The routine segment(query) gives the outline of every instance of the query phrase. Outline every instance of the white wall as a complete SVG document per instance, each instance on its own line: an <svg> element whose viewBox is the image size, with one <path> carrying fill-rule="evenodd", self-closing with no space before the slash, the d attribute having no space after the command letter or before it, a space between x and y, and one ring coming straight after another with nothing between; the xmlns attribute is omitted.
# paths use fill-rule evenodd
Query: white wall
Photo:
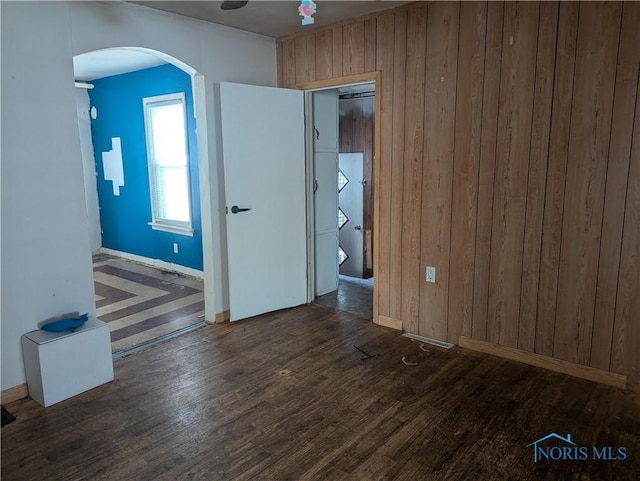
<svg viewBox="0 0 640 481"><path fill-rule="evenodd" d="M102 247L101 234L101 227L99 215L99 205L96 181L96 168L91 128L90 114L89 110L90 106L90 99L87 90L83 88L76 88L76 96L79 136L84 178L86 207L88 219L89 235L91 251L94 252Z"/></svg>
<svg viewBox="0 0 640 481"><path fill-rule="evenodd" d="M42 319L70 311L95 312L88 222L85 204L82 162L77 121L72 62L73 55L110 47L144 47L163 52L185 62L203 75L207 101L208 132L198 137L209 153L211 165L204 182L209 182L212 192L213 239L209 254L215 270L215 309L218 313L228 307L223 203L221 204L222 163L218 156L219 123L217 117L216 82L227 81L264 85L276 85L275 43L273 39L124 3L110 4L87 2L5 2L1 3L2 67L2 170L1 185L2 353L2 390L23 383L25 379L19 342L22 334L34 329Z"/></svg>

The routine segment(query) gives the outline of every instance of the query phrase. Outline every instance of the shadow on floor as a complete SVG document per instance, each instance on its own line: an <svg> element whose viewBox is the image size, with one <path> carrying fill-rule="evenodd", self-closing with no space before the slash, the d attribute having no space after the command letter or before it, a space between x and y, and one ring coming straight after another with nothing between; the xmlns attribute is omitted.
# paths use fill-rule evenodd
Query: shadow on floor
<svg viewBox="0 0 640 481"><path fill-rule="evenodd" d="M351 313L369 319L373 319L373 278L363 279L340 275L337 290L316 298L314 302L320 304Z"/></svg>

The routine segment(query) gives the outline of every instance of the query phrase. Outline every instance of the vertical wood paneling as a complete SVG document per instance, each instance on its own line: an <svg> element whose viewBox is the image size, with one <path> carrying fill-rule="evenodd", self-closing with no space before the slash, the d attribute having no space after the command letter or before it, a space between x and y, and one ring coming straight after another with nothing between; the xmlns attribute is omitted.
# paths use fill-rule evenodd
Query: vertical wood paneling
<svg viewBox="0 0 640 481"><path fill-rule="evenodd" d="M534 352L536 327L538 290L543 215L552 103L558 14L558 2L541 2L535 80L533 113L526 209L526 216L520 302L520 318L518 334L518 348L530 352Z"/></svg>
<svg viewBox="0 0 640 481"><path fill-rule="evenodd" d="M378 306L380 315L391 317L390 308L391 217L392 156L393 140L393 128L386 128L381 131L381 150L375 160L379 163L380 179L389 179L385 182L378 182L375 187L379 192L379 224L378 229L379 263L374 268L375 278L378 288ZM380 92L375 93L380 96L381 110L378 114L379 121L386 126L393 126L393 100L394 86L393 81L395 18L393 14L380 16L377 21L376 50L376 69L381 71L381 84Z"/></svg>
<svg viewBox="0 0 640 481"><path fill-rule="evenodd" d="M420 288L420 335L440 339L447 339L447 318L452 190L455 118L459 18L460 3L437 2L429 5L427 35L427 60L425 114L425 136L426 144L422 185L421 256L416 280ZM426 283L425 278L426 265L436 267L436 283Z"/></svg>
<svg viewBox="0 0 640 481"><path fill-rule="evenodd" d="M364 71L369 72L374 71L376 66L376 37L377 33L376 24L377 20L374 18L365 21L364 26Z"/></svg>
<svg viewBox="0 0 640 481"><path fill-rule="evenodd" d="M472 337L476 339L486 340L489 284L490 249L493 208L493 193L500 87L504 4L500 2L489 2L487 9L487 37L486 42L483 95L482 126L480 161L478 180L478 186L475 269L474 273Z"/></svg>
<svg viewBox="0 0 640 481"><path fill-rule="evenodd" d="M373 200L372 196L373 168L373 160L375 97L355 99L340 100L339 143L339 151L346 153L362 152L364 156L363 174L365 182L363 190L363 205L364 211L362 228L367 231L372 229ZM365 262L365 268L371 268Z"/></svg>
<svg viewBox="0 0 640 481"><path fill-rule="evenodd" d="M634 388L640 390L639 261L640 144L639 135L640 4L562 2L472 3L432 2L405 6L338 26L322 28L277 40L278 86L295 87L296 82L329 78L375 70L381 71L378 118L381 132L374 189L379 189L377 215L379 263L375 268L378 314L401 321L407 331L454 342L460 334L625 374ZM423 273L427 264L437 267L437 284L426 284ZM368 134L356 125L353 134L363 138Z"/></svg>
<svg viewBox="0 0 640 481"><path fill-rule="evenodd" d="M332 30L323 30L315 35L315 64L316 76L315 80L321 80L331 78L333 74L332 64L333 60L333 39Z"/></svg>
<svg viewBox="0 0 640 481"><path fill-rule="evenodd" d="M640 60L640 3L631 2L623 4L623 21L621 29L611 134L605 200L600 248L597 289L590 366L605 370L609 369L620 261L626 192L621 186L625 186L629 173L629 165L634 119L634 109L638 86L638 74Z"/></svg>
<svg viewBox="0 0 640 481"><path fill-rule="evenodd" d="M452 211L457 214L451 217L451 257L449 269L450 275L448 307L448 328L447 341L457 344L460 334L469 337L471 333L473 310L473 286L478 195L478 172L480 157L485 54L487 4L478 2L466 2L460 4L460 30L457 81L453 190Z"/></svg>
<svg viewBox="0 0 640 481"><path fill-rule="evenodd" d="M276 84L279 88L283 86L283 64L284 64L282 48L282 43L278 42L276 45L277 65L277 80Z"/></svg>
<svg viewBox="0 0 640 481"><path fill-rule="evenodd" d="M575 79L567 171L558 290L562 294L558 297L554 343L554 356L572 362L589 364L591 344L603 207L617 55L620 30L621 4L581 3L576 58Z"/></svg>
<svg viewBox="0 0 640 481"><path fill-rule="evenodd" d="M332 28L332 39L333 45L332 49L333 59L332 58L333 64L332 70L333 72L333 77L339 77L343 76L343 28L340 26Z"/></svg>
<svg viewBox="0 0 640 481"><path fill-rule="evenodd" d="M404 329L410 332L419 332L418 323L420 305L419 294L420 266L416 259L420 259L420 217L422 201L422 179L425 83L425 55L427 7L421 6L410 12L407 21L407 35L412 41L407 43L405 121L405 155L404 166L402 236L402 317Z"/></svg>
<svg viewBox="0 0 640 481"><path fill-rule="evenodd" d="M640 391L640 276L640 114L640 89L636 94L636 113L634 123L633 139L626 199L626 203L621 255L623 260L620 264L613 342L611 357L611 371L628 375L629 386L636 391Z"/></svg>
<svg viewBox="0 0 640 481"><path fill-rule="evenodd" d="M560 6L552 114L552 118L546 186L539 288L538 297L538 314L536 340L536 352L543 355L551 356L553 351L558 272L559 266L562 220L564 208L564 194L573 90L579 4L575 2L561 2Z"/></svg>
<svg viewBox="0 0 640 481"><path fill-rule="evenodd" d="M402 263L401 259L403 230L403 199L405 132L406 78L407 32L407 11L401 11L395 14L394 35L393 103L392 124L389 128L392 132L391 203L391 218L390 247L391 255L389 271L390 275L390 317L402 320Z"/></svg>
<svg viewBox="0 0 640 481"><path fill-rule="evenodd" d="M356 22L344 26L343 31L344 36L343 43L343 75L349 75L363 73L365 60L365 26L364 22Z"/></svg>
<svg viewBox="0 0 640 481"><path fill-rule="evenodd" d="M306 82L311 81L316 79L315 64L316 64L315 47L315 38L312 34L295 38L296 77L296 83Z"/></svg>
<svg viewBox="0 0 640 481"><path fill-rule="evenodd" d="M533 94L538 26L539 5L535 3L505 3L501 89L494 194L494 209L492 233L489 298L488 341L517 348L519 307L522 265L527 183L532 117Z"/></svg>
<svg viewBox="0 0 640 481"><path fill-rule="evenodd" d="M281 44L282 48L283 68L282 82L281 86L285 88L295 88L296 80L296 58L295 39L290 39L282 42Z"/></svg>

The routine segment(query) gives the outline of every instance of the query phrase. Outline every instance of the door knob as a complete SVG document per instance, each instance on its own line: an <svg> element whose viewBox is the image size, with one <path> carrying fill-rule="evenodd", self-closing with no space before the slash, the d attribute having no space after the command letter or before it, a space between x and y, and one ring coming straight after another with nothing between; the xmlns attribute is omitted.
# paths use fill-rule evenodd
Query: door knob
<svg viewBox="0 0 640 481"><path fill-rule="evenodd" d="M251 210L250 208L240 208L236 205L234 205L235 206L232 206L231 211L234 215L235 214L242 212L245 212Z"/></svg>
<svg viewBox="0 0 640 481"><path fill-rule="evenodd" d="M360 225L356 225L355 227L354 225L354 229L359 230L361 230L361 226Z"/></svg>

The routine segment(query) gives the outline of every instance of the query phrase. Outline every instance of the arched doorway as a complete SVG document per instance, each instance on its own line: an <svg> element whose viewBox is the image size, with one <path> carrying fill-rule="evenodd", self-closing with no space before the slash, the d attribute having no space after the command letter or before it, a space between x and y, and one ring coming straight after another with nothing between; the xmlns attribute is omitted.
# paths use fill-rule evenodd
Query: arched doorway
<svg viewBox="0 0 640 481"><path fill-rule="evenodd" d="M145 85L137 95L160 107L167 106L167 91L183 91L182 105L186 114L185 127L189 166L190 220L186 229L181 230L156 221L156 211L148 222L141 222L139 215L133 222L128 215L137 210L149 210L149 205L125 208L128 217L109 221L124 241L110 244L117 249L103 246L105 210L104 204L97 205L96 182L108 185L113 204L123 204L123 192L136 190L135 198L153 204L154 177L147 154L155 149L149 143L148 119L143 121L150 110L134 98L136 105L134 116L138 116L136 141L125 141L116 134L132 119L126 114L123 121L114 120L117 130L108 134L109 144L94 145L94 139L90 138L91 148L87 149L87 125L98 122L105 110L87 103L86 119L79 118L85 173L88 217L94 219L92 250L96 247L96 217L101 233L99 253L103 256L102 266L98 266L104 281L105 270L113 274L118 268L105 268L104 258L114 255L143 266L118 286L96 287L98 317L111 323L114 351L136 347L201 325L215 319L211 244L212 240L210 186L208 179L209 164L206 134L206 126L204 77L192 67L173 57L151 49L135 47L118 47L88 52L74 57L74 77L86 87L94 87L107 79L124 90L116 94L116 104L124 101L135 83ZM145 169L135 167L135 175L146 177L147 191L143 187L145 179L134 180L134 174L127 175L127 157L140 158L147 164ZM188 85L166 87L166 79L184 77ZM161 237L161 247L149 249L151 234ZM185 261L185 251L196 246L200 254ZM198 297L196 282L189 277L201 278L201 301L194 302ZM159 74L162 81L148 81L154 73ZM144 249L131 246L134 236ZM139 287L130 284L136 280L143 284ZM145 88L157 83L157 90ZM137 151L131 151L134 143L139 145ZM155 275L149 268L155 269L161 274ZM82 89L88 100L91 94ZM111 110L108 100L106 109ZM88 169L93 164L93 173ZM128 337L130 342L122 343Z"/></svg>

